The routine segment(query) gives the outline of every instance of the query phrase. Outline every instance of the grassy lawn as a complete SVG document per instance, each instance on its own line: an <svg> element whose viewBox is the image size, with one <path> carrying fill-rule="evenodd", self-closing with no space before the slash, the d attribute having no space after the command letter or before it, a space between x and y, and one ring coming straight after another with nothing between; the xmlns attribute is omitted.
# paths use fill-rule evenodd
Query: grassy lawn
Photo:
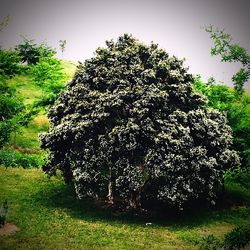
<svg viewBox="0 0 250 250"><path fill-rule="evenodd" d="M176 216L165 214L162 218L115 213L108 209L104 209L94 202L87 200L80 201L76 199L73 188L65 185L61 177L54 177L50 179L39 169L5 168L0 166L0 203L8 199L9 209L8 223L15 223L20 230L13 236L0 236L0 249L199 249L204 237L212 234L221 240L226 233L236 226L245 224L250 221L250 209L248 205L250 200L249 189L242 189L238 186L230 185L230 192L227 197L233 199L235 193L240 197L244 200L233 201L236 205L224 209L220 208L202 212L198 210L191 213ZM149 222L153 224L145 225Z"/></svg>

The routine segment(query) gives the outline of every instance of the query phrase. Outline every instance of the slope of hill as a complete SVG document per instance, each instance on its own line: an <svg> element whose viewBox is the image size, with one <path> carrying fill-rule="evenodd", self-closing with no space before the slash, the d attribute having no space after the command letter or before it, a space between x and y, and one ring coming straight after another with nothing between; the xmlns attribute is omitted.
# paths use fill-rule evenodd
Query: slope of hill
<svg viewBox="0 0 250 250"><path fill-rule="evenodd" d="M32 153L40 153L40 147L38 137L38 133L42 132L47 130L49 125L44 108L29 124L27 127L22 127L16 137L16 149L21 152ZM43 96L43 92L42 88L37 85L32 79L32 78L28 72L20 75L16 75L16 76L9 80L10 85L15 87L19 95L23 100L25 105L31 105L36 101ZM76 63L69 61L62 60L61 64L63 68L63 72L65 75L65 85L72 78L75 72L76 68ZM13 144L13 135L10 144L10 148Z"/></svg>

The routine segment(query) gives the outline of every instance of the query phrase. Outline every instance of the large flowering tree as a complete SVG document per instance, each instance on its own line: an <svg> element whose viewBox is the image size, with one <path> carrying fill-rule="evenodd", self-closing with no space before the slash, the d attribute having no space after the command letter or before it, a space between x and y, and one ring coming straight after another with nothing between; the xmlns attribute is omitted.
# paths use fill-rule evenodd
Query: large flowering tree
<svg viewBox="0 0 250 250"><path fill-rule="evenodd" d="M183 61L169 55L155 44L146 45L129 35L125 35L118 38L118 42L106 41L106 48L98 48L94 57L79 65L76 74L66 90L62 93L49 112L51 126L49 131L41 135L42 148L49 149L50 153L48 163L43 167L46 173L53 175L57 169L61 170L66 182L73 181L77 195L81 198L87 196L105 198L111 203L118 202L123 202L132 208L139 208L143 198L165 201L174 206L182 208L187 201L201 197L206 197L209 201L214 202L216 186L222 183L224 171L240 163L237 154L230 149L232 142L231 130L224 115L217 111L205 107L206 101L202 95L195 93L192 87L193 79L183 66Z"/></svg>

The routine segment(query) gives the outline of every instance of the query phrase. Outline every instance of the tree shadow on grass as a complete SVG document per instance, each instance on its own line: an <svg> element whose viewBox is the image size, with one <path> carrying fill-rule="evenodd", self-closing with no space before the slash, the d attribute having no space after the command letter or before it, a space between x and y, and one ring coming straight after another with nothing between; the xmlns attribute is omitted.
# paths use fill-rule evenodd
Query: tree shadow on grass
<svg viewBox="0 0 250 250"><path fill-rule="evenodd" d="M41 188L38 192L34 193L33 201L40 205L51 208L60 208L67 212L71 217L80 219L91 222L101 221L105 223L118 223L134 225L144 225L147 223L151 223L155 226L165 226L170 228L168 229L178 230L184 228L192 228L217 222L237 223L238 219L246 219L250 217L250 208L234 209L223 203L225 201L219 201L217 207L209 207L207 204L200 202L193 203L191 207L184 211L178 211L155 203L150 210L138 211L126 211L112 207L106 206L104 202L97 202L90 199L83 199L81 200L77 199L75 192L74 187L61 184L59 185L51 185L45 189Z"/></svg>

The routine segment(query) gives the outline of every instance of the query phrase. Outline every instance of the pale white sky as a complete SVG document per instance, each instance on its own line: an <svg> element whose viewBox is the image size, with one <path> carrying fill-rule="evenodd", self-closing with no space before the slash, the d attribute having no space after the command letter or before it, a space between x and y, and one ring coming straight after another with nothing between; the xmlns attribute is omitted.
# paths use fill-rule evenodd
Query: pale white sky
<svg viewBox="0 0 250 250"><path fill-rule="evenodd" d="M212 43L208 34L200 28L211 24L220 28L224 28L226 32L231 34L236 42L250 51L250 31L249 27L250 21L250 0L173 0L70 0L0 0L0 21L8 14L12 17L10 22L0 37L0 45L5 48L13 47L22 40L21 34L31 39L35 39L37 43L44 41L59 51L59 39L66 39L67 41L64 59L81 61L92 56L96 48L105 45L105 40L118 37L124 33L130 33L147 44L153 41L172 55L182 58L186 58L186 65L191 73L200 74L204 80L211 76L230 85L232 76L237 70L239 65L227 63L221 63L219 57L211 57L210 50ZM250 88L249 82L247 88Z"/></svg>

